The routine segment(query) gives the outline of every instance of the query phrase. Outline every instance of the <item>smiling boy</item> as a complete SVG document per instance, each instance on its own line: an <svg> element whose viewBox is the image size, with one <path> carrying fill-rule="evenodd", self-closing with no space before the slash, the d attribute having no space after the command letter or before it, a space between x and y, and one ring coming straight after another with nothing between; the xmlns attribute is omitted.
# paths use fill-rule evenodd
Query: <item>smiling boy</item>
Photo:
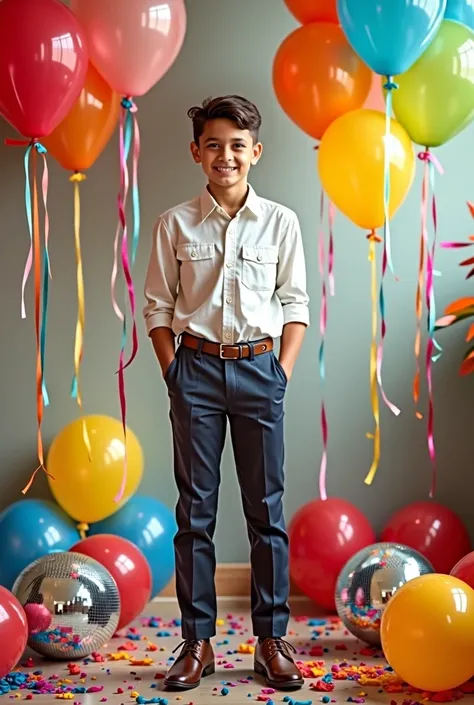
<svg viewBox="0 0 474 705"><path fill-rule="evenodd" d="M188 112L193 124L192 157L201 166L209 182L199 197L171 209L160 216L155 229L145 288L145 322L168 389L173 437L175 478L179 495L176 511L178 530L175 541L177 595L182 616L183 647L165 679L167 689L188 689L198 686L202 677L214 672L214 654L209 640L216 632L215 553L213 539L216 522L221 459L228 420L251 549L251 595L253 631L258 638L255 653L255 671L264 676L271 687L282 689L300 687L304 681L291 656L292 647L285 640L289 614L288 540L283 513L284 467L284 397L309 321L304 252L297 216L290 209L258 196L247 181L250 168L258 163L263 149L258 137L262 118L256 106L244 98L233 95L208 100ZM279 359L274 354L274 340L281 337Z"/></svg>

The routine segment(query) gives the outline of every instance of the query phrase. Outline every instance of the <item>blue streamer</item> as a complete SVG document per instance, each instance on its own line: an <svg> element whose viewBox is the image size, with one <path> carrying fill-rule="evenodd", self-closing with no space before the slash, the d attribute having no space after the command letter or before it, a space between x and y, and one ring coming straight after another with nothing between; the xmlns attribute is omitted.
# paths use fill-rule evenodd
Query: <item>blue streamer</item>
<svg viewBox="0 0 474 705"><path fill-rule="evenodd" d="M389 153L390 145L392 106L393 100L392 91L398 88L398 84L394 82L391 76L388 76L384 87L387 91L386 98L385 125L384 175L384 240L387 257L387 262L391 272L394 274L394 268L392 259L391 246L390 218L389 211L391 186L390 181L390 157Z"/></svg>

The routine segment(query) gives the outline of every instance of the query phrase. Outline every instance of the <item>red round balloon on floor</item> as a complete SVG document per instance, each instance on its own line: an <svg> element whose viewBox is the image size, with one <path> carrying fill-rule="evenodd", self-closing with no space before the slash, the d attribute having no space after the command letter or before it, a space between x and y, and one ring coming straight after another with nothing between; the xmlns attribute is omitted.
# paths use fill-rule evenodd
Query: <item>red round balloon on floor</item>
<svg viewBox="0 0 474 705"><path fill-rule="evenodd" d="M140 615L150 599L152 586L152 577L150 568L146 559L143 554L133 543L121 537L109 534L99 534L84 539L75 544L69 551L81 553L95 559L107 569L115 580L119 591L121 604L120 611L120 616L117 631L127 625Z"/></svg>
<svg viewBox="0 0 474 705"><path fill-rule="evenodd" d="M413 548L418 551L430 561L436 572L448 574L459 560L465 556L471 549L471 543L466 527L458 516L450 509L440 504L430 501L420 501L403 508L393 515L383 530L381 537L381 541L397 542Z"/></svg>
<svg viewBox="0 0 474 705"><path fill-rule="evenodd" d="M292 579L305 595L322 607L329 610L335 610L335 600L334 596L336 581L341 570L349 559L359 550L375 542L375 534L368 520L354 505L342 499L332 498L327 500L315 500L303 506L296 513L289 524L290 554L290 572Z"/></svg>
<svg viewBox="0 0 474 705"><path fill-rule="evenodd" d="M28 633L28 628L27 619L22 606L15 596L8 590L0 585L0 642L2 646L0 650L0 678L2 678L15 668L22 656L27 643Z"/></svg>

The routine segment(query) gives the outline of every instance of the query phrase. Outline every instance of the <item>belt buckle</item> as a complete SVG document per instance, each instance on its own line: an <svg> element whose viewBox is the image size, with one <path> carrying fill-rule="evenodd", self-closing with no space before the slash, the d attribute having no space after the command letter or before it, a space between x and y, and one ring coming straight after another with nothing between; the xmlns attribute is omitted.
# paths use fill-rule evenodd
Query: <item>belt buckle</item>
<svg viewBox="0 0 474 705"><path fill-rule="evenodd" d="M220 345L219 343L219 355L220 359L224 360L227 359L224 353L225 348L227 347L226 344L221 343Z"/></svg>

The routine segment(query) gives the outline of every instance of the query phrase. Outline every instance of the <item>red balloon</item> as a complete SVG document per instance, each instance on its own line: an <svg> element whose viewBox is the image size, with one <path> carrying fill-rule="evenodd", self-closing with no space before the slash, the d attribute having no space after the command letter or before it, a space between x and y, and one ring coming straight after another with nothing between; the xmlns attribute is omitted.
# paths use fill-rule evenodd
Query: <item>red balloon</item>
<svg viewBox="0 0 474 705"><path fill-rule="evenodd" d="M88 61L84 34L74 14L60 0L0 0L0 114L23 136L33 138L40 138L49 134L65 117L78 97L84 84Z"/></svg>
<svg viewBox="0 0 474 705"><path fill-rule="evenodd" d="M471 552L460 560L453 568L450 573L452 576L456 577L466 583L472 588L474 589L474 552Z"/></svg>
<svg viewBox="0 0 474 705"><path fill-rule="evenodd" d="M381 541L397 542L413 548L418 551L430 561L436 572L448 574L456 563L471 550L471 544L468 532L462 521L452 510L440 504L430 501L420 501L403 508L392 516L382 533Z"/></svg>
<svg viewBox="0 0 474 705"><path fill-rule="evenodd" d="M18 663L26 647L28 635L28 628L26 615L20 603L14 595L4 587L0 586L0 642L3 646L0 650L0 678L11 672Z"/></svg>
<svg viewBox="0 0 474 705"><path fill-rule="evenodd" d="M315 500L301 507L292 518L289 527L290 555L290 572L292 579L305 595L324 608L330 610L335 610L335 588L338 575L348 560L359 550L375 542L375 534L368 520L353 504L341 499L331 498L326 500Z"/></svg>
<svg viewBox="0 0 474 705"><path fill-rule="evenodd" d="M131 542L121 537L109 534L98 534L79 541L69 550L94 558L108 570L116 582L119 591L121 603L118 630L129 624L142 612L150 599L152 587L152 574L147 561L142 552Z"/></svg>

